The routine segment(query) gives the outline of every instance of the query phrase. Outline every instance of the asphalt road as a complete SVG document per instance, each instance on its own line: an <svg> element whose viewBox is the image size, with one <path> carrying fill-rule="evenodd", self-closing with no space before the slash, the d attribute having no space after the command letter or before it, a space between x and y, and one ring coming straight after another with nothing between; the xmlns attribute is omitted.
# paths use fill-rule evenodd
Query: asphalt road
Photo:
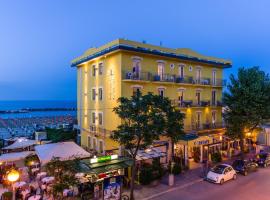
<svg viewBox="0 0 270 200"><path fill-rule="evenodd" d="M205 181L194 184L185 188L169 192L153 199L158 200L270 200L270 167L268 168L261 168L256 172L251 173L246 176L238 175L236 180L232 180L224 183L223 185L219 185L211 183Z"/></svg>

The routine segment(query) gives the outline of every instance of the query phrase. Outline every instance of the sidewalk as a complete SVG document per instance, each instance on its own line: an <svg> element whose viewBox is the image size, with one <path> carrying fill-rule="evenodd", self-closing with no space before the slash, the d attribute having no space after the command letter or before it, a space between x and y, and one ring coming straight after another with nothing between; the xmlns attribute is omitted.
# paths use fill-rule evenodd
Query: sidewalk
<svg viewBox="0 0 270 200"><path fill-rule="evenodd" d="M161 180L159 184L155 186L147 185L148 186L136 185L135 188L134 194L136 200L140 199L141 200L149 200L158 196L175 190L179 190L200 182L203 181L201 163L197 168L186 171L181 174L174 177L175 178L175 182L174 186L168 186L168 175L164 176ZM226 163L231 164L234 159L235 161L236 157L227 160L223 160L222 163ZM250 158L254 156L253 152L245 155L246 158ZM125 193L129 195L127 191L123 193Z"/></svg>
<svg viewBox="0 0 270 200"><path fill-rule="evenodd" d="M174 186L168 186L168 175L167 175L163 177L158 185L154 186L149 185L145 186L137 186L136 185L134 195L135 193L135 199L146 200L156 197L159 195L178 189L182 189L191 185L195 184L195 183L203 181L202 177L201 176L201 168L195 168L197 169L189 170L179 175L175 176L175 182Z"/></svg>

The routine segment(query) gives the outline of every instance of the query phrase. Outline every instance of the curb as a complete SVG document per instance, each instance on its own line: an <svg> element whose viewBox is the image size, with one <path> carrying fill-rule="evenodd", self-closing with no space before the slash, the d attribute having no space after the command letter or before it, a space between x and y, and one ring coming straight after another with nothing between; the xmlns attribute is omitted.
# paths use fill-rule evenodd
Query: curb
<svg viewBox="0 0 270 200"><path fill-rule="evenodd" d="M174 187L162 192L154 194L154 195L141 199L143 200L149 200L164 194L177 190L180 190L192 185L203 181L203 179L201 178L196 180L195 180L189 183L183 184L184 185Z"/></svg>

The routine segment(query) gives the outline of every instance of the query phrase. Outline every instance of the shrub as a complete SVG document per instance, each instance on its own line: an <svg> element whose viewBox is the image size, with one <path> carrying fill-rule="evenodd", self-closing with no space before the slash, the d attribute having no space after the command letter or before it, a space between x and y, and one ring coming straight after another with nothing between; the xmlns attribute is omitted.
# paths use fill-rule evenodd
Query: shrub
<svg viewBox="0 0 270 200"><path fill-rule="evenodd" d="M212 160L212 162L217 163L222 161L221 153L219 152L215 152L217 153L213 153L211 156Z"/></svg>
<svg viewBox="0 0 270 200"><path fill-rule="evenodd" d="M139 178L141 184L144 185L150 184L154 179L153 180L152 173L152 166L149 164L144 164L141 169L140 171Z"/></svg>
<svg viewBox="0 0 270 200"><path fill-rule="evenodd" d="M12 200L13 193L11 192L4 192L2 196L3 200Z"/></svg>

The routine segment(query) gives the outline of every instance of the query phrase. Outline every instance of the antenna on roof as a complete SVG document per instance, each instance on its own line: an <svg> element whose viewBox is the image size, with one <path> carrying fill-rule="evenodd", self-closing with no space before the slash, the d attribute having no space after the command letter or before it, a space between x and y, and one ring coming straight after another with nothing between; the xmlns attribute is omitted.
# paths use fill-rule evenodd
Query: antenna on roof
<svg viewBox="0 0 270 200"><path fill-rule="evenodd" d="M160 46L162 46L162 41L160 41Z"/></svg>
<svg viewBox="0 0 270 200"><path fill-rule="evenodd" d="M146 44L146 40L143 40L142 43L145 44Z"/></svg>

